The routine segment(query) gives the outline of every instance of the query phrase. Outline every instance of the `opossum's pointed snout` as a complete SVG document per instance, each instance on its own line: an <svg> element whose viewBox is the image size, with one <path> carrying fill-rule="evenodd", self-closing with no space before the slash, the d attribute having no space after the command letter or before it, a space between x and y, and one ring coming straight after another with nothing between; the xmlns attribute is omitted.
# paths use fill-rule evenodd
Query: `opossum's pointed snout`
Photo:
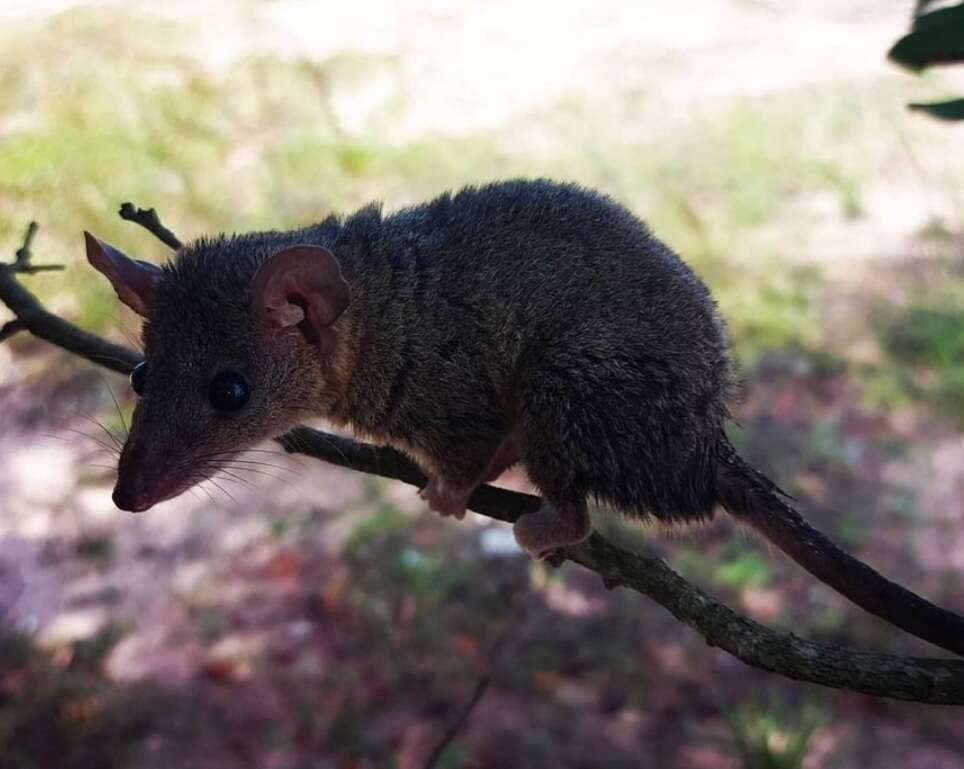
<svg viewBox="0 0 964 769"><path fill-rule="evenodd" d="M112 496L115 505L122 510L132 512L141 512L150 508L159 500L155 488L156 482L151 476L156 474L150 472L151 464L147 455L145 442L140 439L139 424L134 424L121 453L118 465L118 476Z"/></svg>
<svg viewBox="0 0 964 769"><path fill-rule="evenodd" d="M159 502L171 496L170 481L164 477L159 464L152 462L138 447L136 442L129 440L122 453L118 469L118 476L112 496L113 501L119 509L131 512L141 512L149 509Z"/></svg>
<svg viewBox="0 0 964 769"><path fill-rule="evenodd" d="M132 512L141 512L147 510L155 504L155 500L147 492L134 490L125 486L118 484L113 491L112 498L115 505L122 510Z"/></svg>
<svg viewBox="0 0 964 769"><path fill-rule="evenodd" d="M189 484L166 473L163 466L148 465L135 468L122 461L117 481L112 496L113 501L119 509L131 512L143 512L157 504L176 496L187 488Z"/></svg>
<svg viewBox="0 0 964 769"><path fill-rule="evenodd" d="M131 512L143 512L183 491L187 485L183 479L172 474L169 454L161 449L156 437L151 441L151 431L146 431L136 415L119 460L117 480L112 495L113 501L119 509Z"/></svg>

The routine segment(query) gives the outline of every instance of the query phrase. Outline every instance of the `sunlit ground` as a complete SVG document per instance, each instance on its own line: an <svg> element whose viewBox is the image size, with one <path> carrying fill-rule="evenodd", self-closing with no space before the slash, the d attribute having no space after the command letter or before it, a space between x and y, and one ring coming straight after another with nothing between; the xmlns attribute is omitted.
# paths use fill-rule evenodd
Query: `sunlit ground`
<svg viewBox="0 0 964 769"><path fill-rule="evenodd" d="M82 228L148 260L166 259L163 245L115 215L123 200L154 207L179 236L301 225L378 198L393 209L462 185L511 176L553 176L596 187L627 203L686 258L711 286L729 322L744 384L734 441L794 495L818 525L890 576L944 605L964 610L964 275L961 129L908 113L907 102L955 94L948 75L911 76L887 64L884 52L907 28L912 3L889 0L783 4L749 0L687 0L667 6L635 2L282 2L2 3L0 16L0 245L12 255L30 219L40 222L34 260L66 264L66 271L24 279L50 306L81 325L133 345L139 324L82 261ZM20 334L0 349L0 767L417 767L487 667L493 684L440 765L450 767L964 767L964 741L951 710L876 702L762 675L725 656L637 594L611 593L572 564L555 573L525 561L505 528L474 516L458 525L423 513L413 490L282 455L262 455L273 466L133 516L112 508L111 446L133 405L127 383ZM810 638L897 652L932 653L843 602L764 546L721 525L680 538L626 527L602 515L598 525L628 547L657 548L687 577L762 621Z"/></svg>

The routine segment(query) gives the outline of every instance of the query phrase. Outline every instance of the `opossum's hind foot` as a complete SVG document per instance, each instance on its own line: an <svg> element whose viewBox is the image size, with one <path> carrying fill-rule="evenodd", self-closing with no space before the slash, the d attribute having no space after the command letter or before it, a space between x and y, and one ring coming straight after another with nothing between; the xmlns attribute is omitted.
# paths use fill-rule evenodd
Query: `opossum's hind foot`
<svg viewBox="0 0 964 769"><path fill-rule="evenodd" d="M460 488L445 480L434 476L429 478L425 487L419 491L419 496L428 503L429 508L444 517L453 517L461 521L465 516L467 502L474 488Z"/></svg>
<svg viewBox="0 0 964 769"><path fill-rule="evenodd" d="M591 524L585 503L577 504L558 505L546 504L536 511L522 516L514 525L513 530L517 543L536 560L550 559L554 552L561 548L577 545L589 537L591 533Z"/></svg>

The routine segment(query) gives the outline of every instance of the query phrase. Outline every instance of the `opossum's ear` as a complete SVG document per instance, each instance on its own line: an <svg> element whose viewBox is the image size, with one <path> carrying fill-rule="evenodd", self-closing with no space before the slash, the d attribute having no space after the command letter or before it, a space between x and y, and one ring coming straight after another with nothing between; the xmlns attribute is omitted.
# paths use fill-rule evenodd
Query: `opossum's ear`
<svg viewBox="0 0 964 769"><path fill-rule="evenodd" d="M156 287L163 273L160 267L151 263L127 257L123 252L100 240L85 230L86 252L88 262L110 281L119 299L141 316L145 316L153 302Z"/></svg>
<svg viewBox="0 0 964 769"><path fill-rule="evenodd" d="M321 246L298 245L276 252L263 263L252 280L251 289L251 309L255 315L276 331L297 328L309 342L316 345L324 352L331 352L335 340L331 326L349 305L350 293L334 254Z"/></svg>

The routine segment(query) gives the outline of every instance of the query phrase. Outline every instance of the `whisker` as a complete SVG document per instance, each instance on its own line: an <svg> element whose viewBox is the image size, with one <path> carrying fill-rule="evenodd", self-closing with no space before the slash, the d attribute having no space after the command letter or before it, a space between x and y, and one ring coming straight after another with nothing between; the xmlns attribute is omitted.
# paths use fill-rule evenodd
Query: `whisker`
<svg viewBox="0 0 964 769"><path fill-rule="evenodd" d="M225 469L230 469L239 473L247 472L266 476L282 482L290 482L290 479L282 476L278 476L261 469L244 466L235 465L233 461L195 460L195 464L202 469L214 472Z"/></svg>
<svg viewBox="0 0 964 769"><path fill-rule="evenodd" d="M75 433L92 441L100 446L112 454L118 455L121 453L117 445L110 445L95 437L83 431L74 428L64 427L64 431ZM61 436L49 435L51 437L59 437L64 440L67 440Z"/></svg>
<svg viewBox="0 0 964 769"><path fill-rule="evenodd" d="M278 464L250 460L230 459L225 461L235 465L248 465L254 467L265 467L274 469L297 476L301 476L301 473L291 468Z"/></svg>
<svg viewBox="0 0 964 769"><path fill-rule="evenodd" d="M119 458L120 452L113 447L101 443L101 447L96 448L91 452L91 456L97 456L106 453L109 457ZM63 442L69 442L69 439L63 436L49 433L37 433L41 437L57 440ZM97 440L85 433L80 433L96 443Z"/></svg>
<svg viewBox="0 0 964 769"><path fill-rule="evenodd" d="M196 481L191 480L194 484L191 488L199 489L204 492L208 497L210 501L213 505L217 505L217 502L211 492L203 485L204 479Z"/></svg>
<svg viewBox="0 0 964 769"><path fill-rule="evenodd" d="M274 456L285 460L286 463L291 463L301 465L300 459L283 450L251 449L247 449L239 451L235 450L229 451L213 452L204 456L208 458L213 458L225 456L236 456L240 457L249 454L255 455L256 454Z"/></svg>
<svg viewBox="0 0 964 769"><path fill-rule="evenodd" d="M76 410L78 415L86 419L104 432L115 446L119 449L121 449L123 444L119 437L105 425L93 416L80 410Z"/></svg>
<svg viewBox="0 0 964 769"><path fill-rule="evenodd" d="M238 475L228 470L222 468L213 477L219 477L224 479L222 480L231 481L241 484L251 490L255 489L254 484Z"/></svg>
<svg viewBox="0 0 964 769"><path fill-rule="evenodd" d="M206 480L213 485L223 494L229 498L233 502L231 503L237 504L237 501L234 496L224 489L217 481L214 477L210 477Z"/></svg>
<svg viewBox="0 0 964 769"><path fill-rule="evenodd" d="M110 395L124 431L124 439L126 440L129 436L129 427L124 416L117 399L105 377L101 374L101 378Z"/></svg>
<svg viewBox="0 0 964 769"><path fill-rule="evenodd" d="M292 479L282 476L276 475L266 471L254 468L242 467L238 467L228 464L223 464L218 466L218 469L228 468L240 472L246 472L268 477L281 482L291 482Z"/></svg>
<svg viewBox="0 0 964 769"><path fill-rule="evenodd" d="M307 466L303 457L299 457L283 450L253 449L246 449L241 451L234 450L213 452L202 455L202 459L222 461L225 456L236 462L254 463L256 460L240 458L250 454L275 456L285 461L283 465L265 461L265 466L272 466L282 471L294 473L303 471ZM289 467L294 464L295 468Z"/></svg>
<svg viewBox="0 0 964 769"><path fill-rule="evenodd" d="M117 435L104 424L90 413L78 407L72 406L58 406L64 413L56 415L58 419L66 423L68 414L72 417L79 417L93 424L106 434L110 439L114 443L120 448L122 444Z"/></svg>
<svg viewBox="0 0 964 769"><path fill-rule="evenodd" d="M239 456L245 454L257 454L255 453L269 454L281 457L288 457L288 453L281 451L276 451L257 449L247 449L243 450L232 450L212 452L202 455L208 458L235 455Z"/></svg>
<svg viewBox="0 0 964 769"><path fill-rule="evenodd" d="M115 315L109 315L108 317L112 320L116 327L130 344L139 352L143 353L143 349L142 342L139 336L135 335L120 318Z"/></svg>
<svg viewBox="0 0 964 769"><path fill-rule="evenodd" d="M209 465L225 466L232 465L236 466L236 469L248 469L241 466L262 467L272 468L284 473L288 473L296 477L300 476L299 471L279 464L254 460L249 460L236 458L238 452L214 452L190 458L192 463L205 463Z"/></svg>

